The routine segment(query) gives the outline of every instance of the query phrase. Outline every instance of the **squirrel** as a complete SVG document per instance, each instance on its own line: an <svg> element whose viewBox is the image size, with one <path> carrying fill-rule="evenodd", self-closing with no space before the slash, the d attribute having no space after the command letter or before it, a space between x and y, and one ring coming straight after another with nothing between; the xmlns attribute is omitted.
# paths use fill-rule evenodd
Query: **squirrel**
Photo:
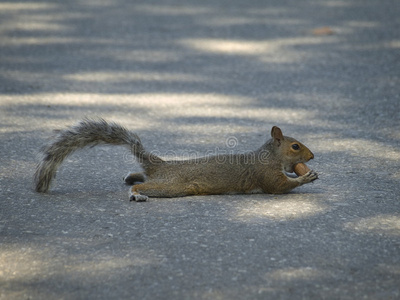
<svg viewBox="0 0 400 300"><path fill-rule="evenodd" d="M115 122L108 122L103 119L84 119L76 125L62 130L58 130L53 140L42 148L43 157L37 166L34 177L36 191L44 193L48 191L52 180L55 176L57 169L66 157L79 149L100 144L121 145L127 146L142 166L144 173L130 173L124 179L126 184L133 185L130 191L130 201L147 201L149 197L179 197L193 195L232 194L251 194L260 193L279 194L286 193L295 188L318 179L318 174L311 169L305 174L297 177L289 176L285 173L292 173L296 164L306 162L314 158L314 154L304 145L295 139L283 135L279 127L273 126L271 130L271 138L267 141L257 150L244 153L216 155L184 160L165 160L145 149L138 135L128 130Z"/></svg>

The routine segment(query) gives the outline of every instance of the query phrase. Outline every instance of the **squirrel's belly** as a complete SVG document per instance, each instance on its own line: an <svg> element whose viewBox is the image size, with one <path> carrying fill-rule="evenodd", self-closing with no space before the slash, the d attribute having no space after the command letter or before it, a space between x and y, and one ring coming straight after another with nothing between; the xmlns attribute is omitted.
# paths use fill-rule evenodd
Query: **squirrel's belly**
<svg viewBox="0 0 400 300"><path fill-rule="evenodd" d="M246 193L250 194L258 194L263 193L263 190L261 188L258 188L251 190Z"/></svg>

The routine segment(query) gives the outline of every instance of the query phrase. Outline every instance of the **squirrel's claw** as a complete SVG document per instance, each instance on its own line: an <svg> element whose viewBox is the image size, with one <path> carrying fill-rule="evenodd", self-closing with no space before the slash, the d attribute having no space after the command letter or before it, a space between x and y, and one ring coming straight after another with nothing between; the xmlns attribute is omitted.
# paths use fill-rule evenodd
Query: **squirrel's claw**
<svg viewBox="0 0 400 300"><path fill-rule="evenodd" d="M314 180L318 179L318 173L317 173L313 170L311 170L305 175L308 176L311 181L310 182L314 181Z"/></svg>
<svg viewBox="0 0 400 300"><path fill-rule="evenodd" d="M300 183L300 185L312 182L318 179L318 174L313 170L308 171L305 175L301 176L300 175L297 179Z"/></svg>

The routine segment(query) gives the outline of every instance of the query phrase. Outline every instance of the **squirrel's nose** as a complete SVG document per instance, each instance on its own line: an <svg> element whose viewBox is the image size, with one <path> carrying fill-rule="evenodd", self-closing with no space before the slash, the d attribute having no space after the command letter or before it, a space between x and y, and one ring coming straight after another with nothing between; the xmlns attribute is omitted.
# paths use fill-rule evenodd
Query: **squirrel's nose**
<svg viewBox="0 0 400 300"><path fill-rule="evenodd" d="M313 159L314 158L314 154L310 151L310 159Z"/></svg>

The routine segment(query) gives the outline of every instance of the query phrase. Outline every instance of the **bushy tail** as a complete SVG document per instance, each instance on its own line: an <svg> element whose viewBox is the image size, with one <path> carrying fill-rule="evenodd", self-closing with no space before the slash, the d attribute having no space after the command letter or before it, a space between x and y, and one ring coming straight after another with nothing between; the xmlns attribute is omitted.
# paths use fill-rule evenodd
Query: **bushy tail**
<svg viewBox="0 0 400 300"><path fill-rule="evenodd" d="M128 146L133 154L144 164L161 162L162 159L146 151L143 147L139 138L136 134L129 131L123 127L115 123L109 123L102 119L94 120L88 119L84 119L76 125L57 132L53 140L42 148L43 156L37 167L34 177L35 176L36 192L47 192L59 166L60 166L64 159L75 151L82 148L89 146L93 147L99 144L122 145Z"/></svg>

